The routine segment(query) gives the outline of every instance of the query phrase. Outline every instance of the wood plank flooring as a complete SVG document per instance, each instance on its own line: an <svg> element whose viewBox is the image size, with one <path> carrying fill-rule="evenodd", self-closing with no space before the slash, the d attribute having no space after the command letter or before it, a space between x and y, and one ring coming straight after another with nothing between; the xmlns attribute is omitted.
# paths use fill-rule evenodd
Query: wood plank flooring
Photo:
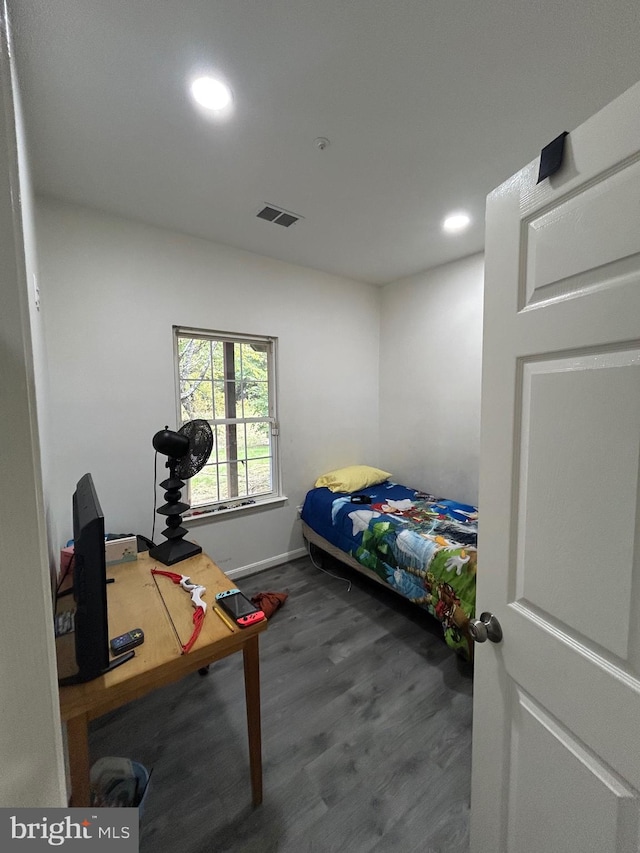
<svg viewBox="0 0 640 853"><path fill-rule="evenodd" d="M269 590L289 592L287 603L277 611L261 640L264 803L256 809L251 806L242 663L239 653L211 666L208 675L195 674L91 723L91 761L106 755L129 756L153 771L141 823L140 853L273 853L386 853L466 853L468 846L472 697L472 669L445 646L438 623L399 597L325 556L323 567L352 581L352 586L320 571L306 557L239 581L246 595Z"/></svg>

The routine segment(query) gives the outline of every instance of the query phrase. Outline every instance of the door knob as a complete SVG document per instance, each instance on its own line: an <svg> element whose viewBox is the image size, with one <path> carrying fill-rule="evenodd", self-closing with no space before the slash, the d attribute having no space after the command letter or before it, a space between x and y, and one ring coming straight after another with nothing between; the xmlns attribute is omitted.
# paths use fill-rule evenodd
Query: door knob
<svg viewBox="0 0 640 853"><path fill-rule="evenodd" d="M500 643L503 637L501 626L497 618L491 612L483 612L478 620L470 620L469 627L469 631L475 642L484 643L487 639L494 643Z"/></svg>

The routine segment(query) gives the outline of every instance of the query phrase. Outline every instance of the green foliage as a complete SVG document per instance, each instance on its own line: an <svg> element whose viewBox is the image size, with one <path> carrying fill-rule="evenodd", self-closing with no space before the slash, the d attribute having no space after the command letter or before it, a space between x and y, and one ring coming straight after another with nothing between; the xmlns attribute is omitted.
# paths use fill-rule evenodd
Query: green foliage
<svg viewBox="0 0 640 853"><path fill-rule="evenodd" d="M214 450L210 462L191 482L191 500L196 506L232 498L269 492L271 488L271 441L269 397L269 363L267 345L225 341L206 338L178 337L178 348L181 415L183 422L201 417L213 423L215 438ZM214 424L217 419L236 419L238 423ZM241 423L246 419L263 419L252 423Z"/></svg>
<svg viewBox="0 0 640 853"><path fill-rule="evenodd" d="M181 409L184 420L200 417L210 420L232 417L245 418L269 418L269 382L266 346L243 343L226 344L218 340L190 338L178 338L178 344ZM259 434L268 435L268 425L264 424L259 426Z"/></svg>

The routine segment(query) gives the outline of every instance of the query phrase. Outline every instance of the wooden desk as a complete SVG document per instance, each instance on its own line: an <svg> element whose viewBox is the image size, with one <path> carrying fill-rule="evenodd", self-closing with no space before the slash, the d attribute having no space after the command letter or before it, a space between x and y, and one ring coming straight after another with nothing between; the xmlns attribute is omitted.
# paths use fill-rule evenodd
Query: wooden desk
<svg viewBox="0 0 640 853"><path fill-rule="evenodd" d="M237 651L243 651L252 797L254 806L262 802L262 777L259 660L259 635L267 626L267 620L247 628L234 627L233 632L213 611L211 604L216 593L236 586L209 558L202 554L168 567L150 559L147 553L140 553L137 561L108 567L107 576L115 578L115 583L108 585L109 636L114 637L140 626L144 632L146 641L135 649L135 657L105 675L86 683L60 688L61 717L67 723L69 756L73 807L90 806L89 775L90 767L88 733L89 721ZM167 609L182 641L186 642L191 635L193 608L188 594L168 579L157 576L158 587L150 571L152 567L183 574L207 588L204 599L209 605L199 638L188 654L182 654Z"/></svg>

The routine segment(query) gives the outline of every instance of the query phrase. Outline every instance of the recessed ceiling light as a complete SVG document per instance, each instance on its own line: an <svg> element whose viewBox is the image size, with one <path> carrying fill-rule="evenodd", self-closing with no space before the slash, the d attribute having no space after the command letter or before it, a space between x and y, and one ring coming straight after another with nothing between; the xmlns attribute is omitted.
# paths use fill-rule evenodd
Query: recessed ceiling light
<svg viewBox="0 0 640 853"><path fill-rule="evenodd" d="M457 212L451 214L444 219L442 226L445 231L449 233L457 233L462 231L467 228L471 221L469 215L463 212Z"/></svg>
<svg viewBox="0 0 640 853"><path fill-rule="evenodd" d="M194 80L191 85L191 94L196 102L207 109L217 111L225 109L231 103L232 97L229 87L217 79L210 77L201 77Z"/></svg>

